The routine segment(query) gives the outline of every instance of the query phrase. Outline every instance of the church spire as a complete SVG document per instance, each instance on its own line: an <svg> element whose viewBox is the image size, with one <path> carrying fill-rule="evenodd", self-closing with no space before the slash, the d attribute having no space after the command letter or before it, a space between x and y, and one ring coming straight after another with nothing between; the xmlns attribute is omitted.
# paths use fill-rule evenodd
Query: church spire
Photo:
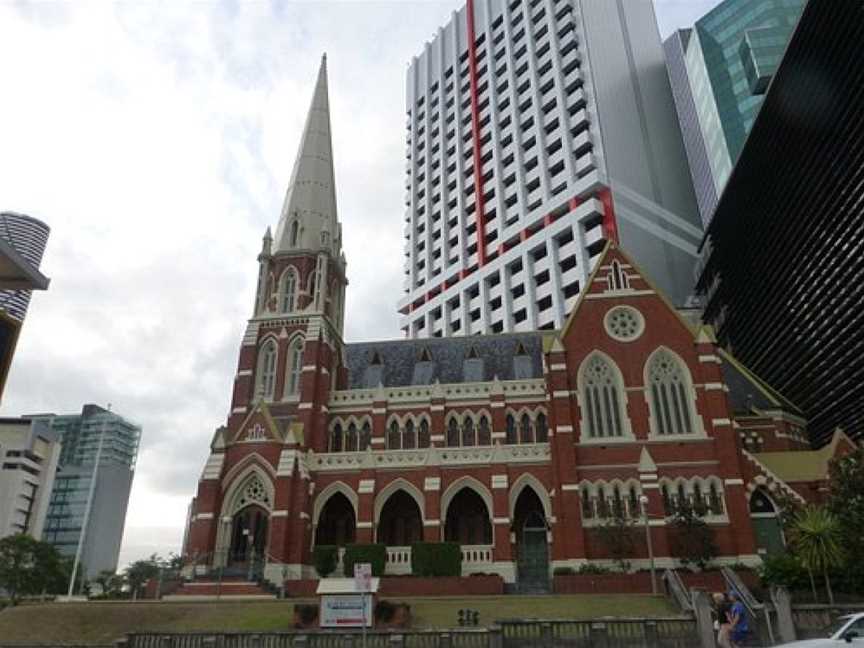
<svg viewBox="0 0 864 648"><path fill-rule="evenodd" d="M327 250L338 256L340 235L337 213L329 109L326 58L326 54L322 57L314 93L302 135L290 182L273 242L273 253L298 249Z"/></svg>

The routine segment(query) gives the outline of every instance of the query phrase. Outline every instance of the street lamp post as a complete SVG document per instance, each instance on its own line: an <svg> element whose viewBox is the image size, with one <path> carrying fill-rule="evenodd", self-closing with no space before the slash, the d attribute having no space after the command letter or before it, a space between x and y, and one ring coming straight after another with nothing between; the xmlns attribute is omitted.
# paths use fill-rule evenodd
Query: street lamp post
<svg viewBox="0 0 864 648"><path fill-rule="evenodd" d="M641 510L644 521L647 548L649 557L652 592L655 596L658 592L657 587L655 565L649 519L647 509L648 497L642 494L639 499L641 507Z"/></svg>

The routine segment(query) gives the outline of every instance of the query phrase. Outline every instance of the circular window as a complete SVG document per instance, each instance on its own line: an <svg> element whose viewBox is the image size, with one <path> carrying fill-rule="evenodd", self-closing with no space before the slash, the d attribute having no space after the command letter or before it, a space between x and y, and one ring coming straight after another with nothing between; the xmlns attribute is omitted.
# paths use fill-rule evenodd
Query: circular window
<svg viewBox="0 0 864 648"><path fill-rule="evenodd" d="M620 341L631 341L637 339L642 333L644 329L644 320L640 312L630 306L619 306L609 310L605 317L605 327L608 334L613 338Z"/></svg>

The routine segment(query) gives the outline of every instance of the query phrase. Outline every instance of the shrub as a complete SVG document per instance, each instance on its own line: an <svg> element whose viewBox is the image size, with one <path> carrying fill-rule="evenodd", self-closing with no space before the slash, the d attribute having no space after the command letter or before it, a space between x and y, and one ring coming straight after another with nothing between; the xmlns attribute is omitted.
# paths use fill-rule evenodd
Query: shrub
<svg viewBox="0 0 864 648"><path fill-rule="evenodd" d="M347 577L354 577L354 565L357 563L371 563L373 576L380 576L384 574L386 559L386 546L383 544L355 544L346 546L344 557L344 575Z"/></svg>
<svg viewBox="0 0 864 648"><path fill-rule="evenodd" d="M784 587L791 591L809 590L810 586L809 576L807 570L794 555L787 553L763 556L763 562L758 571L763 585L770 586Z"/></svg>
<svg viewBox="0 0 864 648"><path fill-rule="evenodd" d="M335 571L338 559L338 548L333 545L318 545L313 550L313 563L316 570L321 578L325 578Z"/></svg>
<svg viewBox="0 0 864 648"><path fill-rule="evenodd" d="M553 575L558 576L569 575L573 575L577 572L571 567L555 567L553 571Z"/></svg>
<svg viewBox="0 0 864 648"><path fill-rule="evenodd" d="M299 620L300 627L308 627L314 623L318 615L318 606L314 604L297 604L294 607L295 619Z"/></svg>
<svg viewBox="0 0 864 648"><path fill-rule="evenodd" d="M591 575L597 575L608 574L612 572L612 570L603 566L590 563L585 563L579 567L578 574Z"/></svg>
<svg viewBox="0 0 864 648"><path fill-rule="evenodd" d="M413 543L411 556L412 564L412 574L416 576L432 577L449 576L461 576L461 565L462 559L461 546L457 543L450 542L436 543L424 543Z"/></svg>
<svg viewBox="0 0 864 648"><path fill-rule="evenodd" d="M375 607L374 612L375 620L385 623L390 622L393 618L396 612L396 606L391 602L384 600L379 600Z"/></svg>

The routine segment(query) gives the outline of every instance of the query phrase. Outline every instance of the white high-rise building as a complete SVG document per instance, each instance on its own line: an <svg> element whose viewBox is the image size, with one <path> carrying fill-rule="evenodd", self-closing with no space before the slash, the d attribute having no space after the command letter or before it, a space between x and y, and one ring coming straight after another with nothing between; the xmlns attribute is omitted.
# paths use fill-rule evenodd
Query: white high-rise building
<svg viewBox="0 0 864 648"><path fill-rule="evenodd" d="M39 540L42 536L61 448L57 436L45 422L26 418L1 418L0 423L0 537L21 533L25 533Z"/></svg>
<svg viewBox="0 0 864 648"><path fill-rule="evenodd" d="M607 238L616 238L675 302L682 305L690 294L701 228L651 0L469 0L411 62L407 75L407 137L404 294L398 305L409 338L559 328L584 286Z"/></svg>

